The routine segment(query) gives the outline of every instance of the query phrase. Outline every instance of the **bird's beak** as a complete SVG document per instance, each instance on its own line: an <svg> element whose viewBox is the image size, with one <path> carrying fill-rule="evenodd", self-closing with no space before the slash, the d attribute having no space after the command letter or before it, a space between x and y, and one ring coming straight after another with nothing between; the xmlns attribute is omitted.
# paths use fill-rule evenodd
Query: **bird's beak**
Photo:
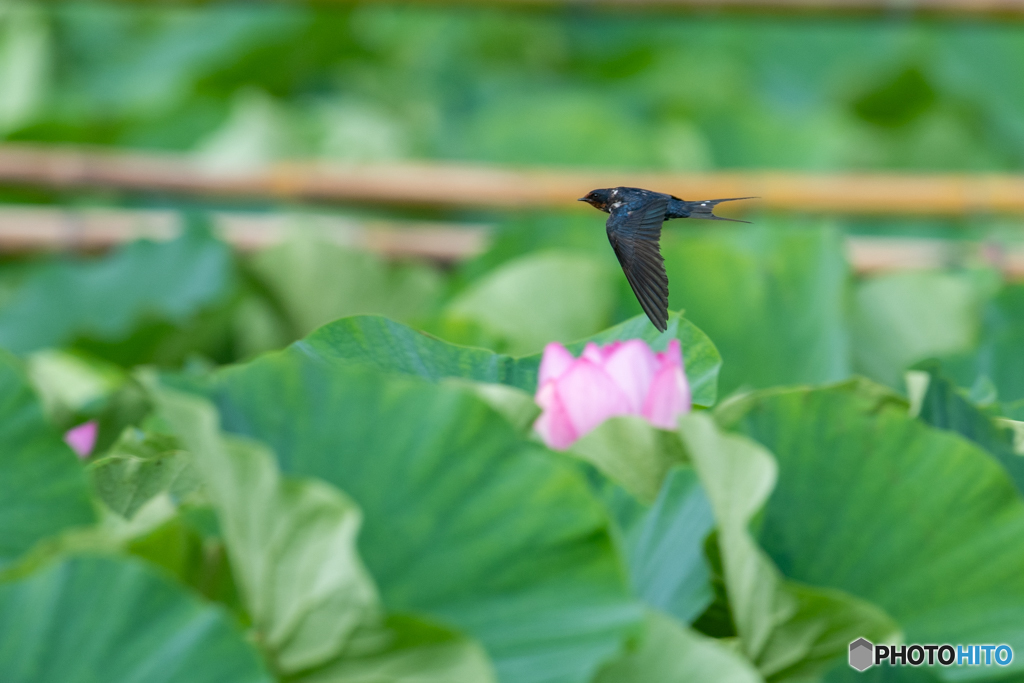
<svg viewBox="0 0 1024 683"><path fill-rule="evenodd" d="M584 198L580 198L576 201L588 201L588 198L586 197L582 197Z"/></svg>

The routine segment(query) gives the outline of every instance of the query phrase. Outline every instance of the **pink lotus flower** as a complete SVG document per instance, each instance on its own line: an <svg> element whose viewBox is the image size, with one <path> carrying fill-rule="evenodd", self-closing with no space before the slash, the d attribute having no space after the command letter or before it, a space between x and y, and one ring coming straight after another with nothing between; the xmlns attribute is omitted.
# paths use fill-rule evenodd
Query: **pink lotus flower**
<svg viewBox="0 0 1024 683"><path fill-rule="evenodd" d="M580 358L574 358L566 348L558 343L550 343L545 348L539 371L538 390L535 399L543 411L534 426L548 446L563 450L608 418L619 415L639 415L658 428L673 429L678 415L688 412L691 407L691 394L684 371L680 342L676 338L671 341L666 351L655 354L645 342L636 339L600 347L593 343L587 344Z"/></svg>
<svg viewBox="0 0 1024 683"><path fill-rule="evenodd" d="M98 424L95 420L91 420L69 430L65 433L64 440L76 453L80 458L84 458L88 457L94 448L98 432Z"/></svg>

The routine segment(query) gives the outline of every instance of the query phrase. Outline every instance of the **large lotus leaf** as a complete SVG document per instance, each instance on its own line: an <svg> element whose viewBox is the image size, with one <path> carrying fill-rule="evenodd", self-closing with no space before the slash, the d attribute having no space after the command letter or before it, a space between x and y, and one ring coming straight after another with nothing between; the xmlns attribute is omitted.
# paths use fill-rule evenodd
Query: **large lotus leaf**
<svg viewBox="0 0 1024 683"><path fill-rule="evenodd" d="M535 392L540 355L515 358L483 349L453 345L384 318L357 315L328 324L294 346L297 350L338 365L366 365L390 372L416 375L436 380L445 377L459 377L478 381L510 384L530 392ZM681 315L671 314L666 333L658 333L644 316L637 317L583 340L566 346L577 355L589 340L602 344L633 338L643 339L656 350L663 350L672 338L680 339L688 378L695 404L706 407L714 404L717 394L717 381L721 358L710 339Z"/></svg>
<svg viewBox="0 0 1024 683"><path fill-rule="evenodd" d="M156 391L156 402L161 415L191 452L208 494L217 510L233 571L262 644L273 656L276 671L291 674L322 664L341 654L358 629L373 629L380 621L378 594L356 551L356 538L361 520L359 511L349 498L330 485L316 480L281 479L273 455L255 441L221 438L215 408L201 398L170 391Z"/></svg>
<svg viewBox="0 0 1024 683"><path fill-rule="evenodd" d="M943 375L938 364L930 362L919 366L919 370L927 384L921 400L918 415L923 421L935 427L956 432L989 452L1007 471L1018 490L1024 493L1024 460L1015 447L1016 434L1013 428L994 419L979 408L949 379Z"/></svg>
<svg viewBox="0 0 1024 683"><path fill-rule="evenodd" d="M675 228L676 223L668 223L663 230L662 249L670 282L670 303L673 308L686 309L688 317L714 340L725 362L720 383L723 396L742 386L758 388L791 383L820 383L844 378L849 372L845 311L847 271L839 232L827 227L806 226L788 227L760 221L758 225L734 227L686 225L686 229Z"/></svg>
<svg viewBox="0 0 1024 683"><path fill-rule="evenodd" d="M527 255L546 251L569 250L574 252L602 256L609 267L616 268L617 262L601 223L595 224L595 218L601 219L588 210L568 212L564 210L551 209L506 213L490 236L488 250L460 265L458 274L475 281L506 263ZM623 283L628 292L628 283Z"/></svg>
<svg viewBox="0 0 1024 683"><path fill-rule="evenodd" d="M126 519L102 506L97 506L97 522L88 526L75 526L50 536L33 546L31 550L6 567L0 575L0 580L21 578L69 554L82 553L95 553L114 554L130 552L130 547L135 541L146 537L163 526L176 520L177 508L168 495L162 494L152 498L138 509L131 519ZM169 546L160 549L160 554L166 559L184 549L173 548ZM154 563L165 566L175 574L179 573L167 563L155 558ZM150 555L143 551L142 556Z"/></svg>
<svg viewBox="0 0 1024 683"><path fill-rule="evenodd" d="M0 440L3 444L0 454L0 568L14 560L40 540L74 526L88 525L95 521L87 479L74 454L46 420L39 402L31 390L15 359L8 354L0 352Z"/></svg>
<svg viewBox="0 0 1024 683"><path fill-rule="evenodd" d="M161 435L149 434L135 428L128 428L107 454L90 463L88 469L95 491L101 500L113 511L126 518L131 518L138 509L158 494L166 492L178 502L199 487L199 479L193 464L191 455L183 451L176 440Z"/></svg>
<svg viewBox="0 0 1024 683"><path fill-rule="evenodd" d="M634 591L649 605L673 616L683 622L689 622L698 617L711 601L712 595L709 583L709 569L703 553L705 539L714 527L714 516L709 502L692 468L680 466L670 471L655 503L636 522L624 526L624 542Z"/></svg>
<svg viewBox="0 0 1024 683"><path fill-rule="evenodd" d="M157 518L147 525L137 525L134 517L128 525L132 533L120 543L120 550L159 566L171 573L183 584L192 588L208 599L222 604L247 623L249 618L240 597L214 511L210 507L191 504L175 507L167 496L158 495L140 508L135 517L156 517L160 506L165 506L169 514L164 520Z"/></svg>
<svg viewBox="0 0 1024 683"><path fill-rule="evenodd" d="M518 388L504 384L480 382L452 378L444 381L454 386L461 387L473 393L506 419L521 434L528 434L542 410L534 400L534 396Z"/></svg>
<svg viewBox="0 0 1024 683"><path fill-rule="evenodd" d="M291 323L293 333L299 338L333 319L360 314L376 314L399 320L408 320L429 314L441 295L442 282L438 273L427 266L416 264L389 265L373 254L342 247L323 239L297 232L290 240L260 252L252 258L250 265L260 279L276 297Z"/></svg>
<svg viewBox="0 0 1024 683"><path fill-rule="evenodd" d="M354 316L329 323L304 339L295 343L292 348L341 367L366 366L389 372L414 375L434 380L450 377L486 382L510 384L532 392L535 388L539 362L520 364L513 357L478 348L454 345L389 319L375 316Z"/></svg>
<svg viewBox="0 0 1024 683"><path fill-rule="evenodd" d="M638 606L630 598L609 533L604 510L573 463L521 437L505 419L465 389L415 378L391 376L318 358L307 344L219 372L211 388L227 430L252 436L270 445L288 475L318 476L348 492L365 512L365 525L358 544L390 610L423 612L463 630L485 645L503 681L585 681L618 647L624 633L638 618Z"/></svg>
<svg viewBox="0 0 1024 683"><path fill-rule="evenodd" d="M891 401L855 382L828 388L769 391L752 395L722 413L722 419L733 429L749 435L774 451L779 467L778 484L764 506L757 539L787 577L814 585L838 588L882 606L901 625L909 643L1004 643L1024 648L1024 503L1003 467L984 450L957 435L930 427L908 415L905 404ZM941 677L981 677L997 675L983 666L941 670Z"/></svg>
<svg viewBox="0 0 1024 683"><path fill-rule="evenodd" d="M1024 400L1024 356L1019 352L1024 344L1024 285L1017 284L1005 287L985 308L979 343L970 352L953 356L944 363L944 367L962 387L973 388L980 384L987 384L993 388L999 401L1004 404Z"/></svg>
<svg viewBox="0 0 1024 683"><path fill-rule="evenodd" d="M244 608L239 600L213 510L203 506L190 504L179 507L165 491L154 496L140 506L129 519L99 505L99 522L90 526L73 528L44 540L0 573L0 581L21 578L69 555L86 553L125 554L144 559L150 565L158 566L187 586L211 600L219 602L233 611L241 619L248 621Z"/></svg>
<svg viewBox="0 0 1024 683"><path fill-rule="evenodd" d="M617 416L608 419L570 445L570 452L593 465L639 500L648 504L653 503L662 489L665 478L671 468L687 462L685 451L676 433L655 428L644 419L636 416Z"/></svg>
<svg viewBox="0 0 1024 683"><path fill-rule="evenodd" d="M537 353L550 341L568 342L595 333L609 325L615 302L614 272L607 263L586 253L549 252L528 255L507 263L492 271L457 296L446 309L447 315L476 321L503 341L503 348L513 354Z"/></svg>
<svg viewBox="0 0 1024 683"><path fill-rule="evenodd" d="M374 647L362 654L350 653L335 662L295 678L295 683L494 683L496 679L491 663L483 649L475 642L462 635L423 620L405 615L394 615L389 617L383 631L374 635Z"/></svg>
<svg viewBox="0 0 1024 683"><path fill-rule="evenodd" d="M258 653L222 609L204 602L141 561L100 556L75 556L14 582L0 584L0 678L7 683L133 683L144 681L148 683L272 683Z"/></svg>
<svg viewBox="0 0 1024 683"><path fill-rule="evenodd" d="M875 665L863 672L858 671L849 665L848 661L841 661L822 678L823 683L936 683L942 679L937 676L937 667L890 666L886 664Z"/></svg>
<svg viewBox="0 0 1024 683"><path fill-rule="evenodd" d="M600 487L617 526L630 574L630 582L635 594L651 606L687 623L698 617L711 601L710 572L704 557L704 542L714 525L714 518L707 498L687 458L678 434L655 428L639 417L624 416L609 419L573 444L569 453L591 463L607 477L607 484Z"/></svg>
<svg viewBox="0 0 1024 683"><path fill-rule="evenodd" d="M982 279L965 273L905 272L878 276L858 283L855 291L853 311L851 318L852 346L855 368L870 377L893 387L900 387L904 370L912 364L923 359L968 350L977 337L981 316L981 301L985 292Z"/></svg>
<svg viewBox="0 0 1024 683"><path fill-rule="evenodd" d="M42 267L27 278L0 309L0 347L19 353L67 345L77 341L87 342L97 353L114 354L116 361L129 363L162 360L169 354L183 356L186 350L205 341L203 334L192 333L189 339L174 341L183 348L161 347L162 337L196 319L198 314L223 302L230 292L233 274L232 258L229 247L202 230L194 229L169 242L138 241L128 244L115 253L95 261L56 262ZM211 324L203 331L216 332ZM130 348L117 345L130 343Z"/></svg>
<svg viewBox="0 0 1024 683"><path fill-rule="evenodd" d="M593 683L689 683L693 681L712 681L716 683L759 683L764 680L750 662L725 644L692 631L669 617L652 611L648 613L644 631L637 647L603 669Z"/></svg>
<svg viewBox="0 0 1024 683"><path fill-rule="evenodd" d="M708 500L692 468L685 466L675 466L666 476L663 488L653 505L645 505L618 486L609 487L605 494L605 499L615 521L630 575L630 583L635 594L649 606L668 614L685 623L693 622L711 603L713 596L710 580L710 570L704 554L705 540L714 528L714 517Z"/></svg>
<svg viewBox="0 0 1024 683"><path fill-rule="evenodd" d="M779 569L756 543L750 532L751 521L759 512L775 483L776 465L770 453L748 439L720 432L711 418L704 413L682 416L679 422L680 434L713 508L718 525L717 538L732 617L739 635L743 653L757 665L762 674L775 680L799 679L815 675L846 653L849 642L864 636L875 642L887 642L897 634L898 628L880 609L839 590L816 588L786 580Z"/></svg>

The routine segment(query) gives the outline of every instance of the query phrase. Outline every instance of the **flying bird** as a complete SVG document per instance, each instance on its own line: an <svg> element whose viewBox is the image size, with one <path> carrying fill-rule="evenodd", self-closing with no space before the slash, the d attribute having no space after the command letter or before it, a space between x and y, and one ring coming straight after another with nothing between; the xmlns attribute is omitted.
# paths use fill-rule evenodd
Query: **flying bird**
<svg viewBox="0 0 1024 683"><path fill-rule="evenodd" d="M749 197L696 201L686 201L671 195L638 188L619 187L593 190L578 200L586 202L610 215L606 225L608 237L628 281L641 306L658 331L667 330L668 308L668 280L659 246L662 224L666 219L689 218L745 222L713 215L714 207L723 202L756 198Z"/></svg>

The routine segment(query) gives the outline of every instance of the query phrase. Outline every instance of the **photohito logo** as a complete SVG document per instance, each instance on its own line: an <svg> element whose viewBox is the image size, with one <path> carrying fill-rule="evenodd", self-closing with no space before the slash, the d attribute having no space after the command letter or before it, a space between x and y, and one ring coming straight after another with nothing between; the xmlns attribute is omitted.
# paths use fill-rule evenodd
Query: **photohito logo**
<svg viewBox="0 0 1024 683"><path fill-rule="evenodd" d="M849 643L849 663L852 668L862 672L874 665L886 662L892 666L902 665L919 666L925 664L947 666L1007 666L1013 661L1013 649L1005 644L998 645L988 644L955 645L949 644L875 645L863 637Z"/></svg>

